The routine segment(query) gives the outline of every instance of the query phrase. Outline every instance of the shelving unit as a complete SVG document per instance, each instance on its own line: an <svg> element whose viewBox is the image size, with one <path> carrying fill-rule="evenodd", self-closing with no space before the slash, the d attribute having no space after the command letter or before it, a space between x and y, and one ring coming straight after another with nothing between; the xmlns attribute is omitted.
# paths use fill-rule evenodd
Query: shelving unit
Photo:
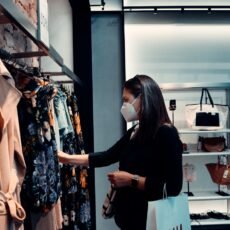
<svg viewBox="0 0 230 230"><path fill-rule="evenodd" d="M226 129L214 130L209 131L199 130L183 129L179 129L178 132L181 134L202 134L219 133L217 134L222 133L230 133L230 129Z"/></svg>
<svg viewBox="0 0 230 230"><path fill-rule="evenodd" d="M195 156L199 157L200 156L226 156L230 155L230 151L228 148L226 151L220 152L195 152L183 153L183 157L188 157Z"/></svg>
<svg viewBox="0 0 230 230"><path fill-rule="evenodd" d="M189 203L192 202L196 202L190 204L195 208L197 202L208 202L212 208L212 204L214 204L219 201L224 202L222 203L227 205L221 206L221 209L227 210L228 214L230 211L230 193L228 196L227 194L223 196L218 194L217 193L219 187L216 184L216 191L214 186L207 189L207 191L204 191L204 188L200 185L201 181L192 185L192 190L193 196L188 196ZM189 92L199 90L202 88L207 88L215 90L222 90L226 92L226 101L229 106L230 102L230 98L229 94L230 90L230 82L211 82L213 83L205 82L199 83L165 83L160 85L162 91L171 92L176 91ZM217 161L218 158L222 156L230 156L230 149L226 149L225 151L221 152L207 152L197 151L194 147L196 146L191 146L191 149L184 153L183 154L183 161L188 162L192 162L197 168L196 164L197 162L200 167L203 163L201 162L213 161ZM178 131L180 136L191 135L210 136L211 134L222 135L227 136L226 140L229 145L230 128L218 130L212 130L208 131L204 130L194 130L187 128L178 129ZM191 225L198 228L198 226L212 226L212 228L216 225L223 225L227 226L230 225L230 220L216 219L206 219L204 220L192 220ZM198 178L202 177L198 175L199 170L206 173L204 168L198 169L197 176ZM199 208L202 205L198 204ZM208 180L212 180L209 177ZM211 210L215 209L215 205L213 209ZM186 192L186 188L184 187Z"/></svg>
<svg viewBox="0 0 230 230"><path fill-rule="evenodd" d="M163 90L170 91L187 90L194 90L203 88L216 89L230 89L230 82L198 82L200 83L192 82L187 82L185 83L164 83L160 84L160 88Z"/></svg>
<svg viewBox="0 0 230 230"><path fill-rule="evenodd" d="M55 48L54 48L51 43L48 48L39 38L38 33L39 35L39 29L34 25L32 23L26 15L22 13L14 3L10 0L1 0L0 3L0 24L9 24L9 23L13 24L17 27L29 38L36 44L39 50L40 51L30 52L15 53L11 55L15 58L23 58L38 57L47 56L51 58L61 69L61 71L59 74L65 75L80 85L82 85L82 83L79 77L65 65L65 63L62 57Z"/></svg>
<svg viewBox="0 0 230 230"><path fill-rule="evenodd" d="M193 220L191 223L192 226L197 226L202 225L200 226L207 225L228 225L230 224L230 220L220 220L209 218L211 219L201 220Z"/></svg>
<svg viewBox="0 0 230 230"><path fill-rule="evenodd" d="M221 196L217 194L216 195L216 191L204 191L202 192L193 192L194 196L188 197L188 200L191 201L196 201L213 200L225 200L230 199L230 193L229 196Z"/></svg>

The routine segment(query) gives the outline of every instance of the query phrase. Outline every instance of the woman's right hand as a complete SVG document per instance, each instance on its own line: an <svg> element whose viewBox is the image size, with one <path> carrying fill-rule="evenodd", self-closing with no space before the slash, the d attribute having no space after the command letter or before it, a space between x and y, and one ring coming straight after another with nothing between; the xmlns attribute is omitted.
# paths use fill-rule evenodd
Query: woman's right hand
<svg viewBox="0 0 230 230"><path fill-rule="evenodd" d="M79 167L79 165L84 166L88 166L89 162L88 158L88 154L78 155L77 154L71 155L61 151L58 151L59 162L66 164L78 165Z"/></svg>
<svg viewBox="0 0 230 230"><path fill-rule="evenodd" d="M67 164L71 162L71 155L68 154L61 151L58 151L59 162L64 163L62 164Z"/></svg>

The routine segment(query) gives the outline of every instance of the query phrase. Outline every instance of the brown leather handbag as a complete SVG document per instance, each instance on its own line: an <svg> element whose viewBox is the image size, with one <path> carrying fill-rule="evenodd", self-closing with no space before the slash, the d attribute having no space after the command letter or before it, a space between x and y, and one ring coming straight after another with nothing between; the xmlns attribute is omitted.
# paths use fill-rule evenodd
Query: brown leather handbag
<svg viewBox="0 0 230 230"><path fill-rule="evenodd" d="M222 185L229 185L230 183L230 165L226 165L218 163L207 163L206 166L210 174L212 181L217 184Z"/></svg>
<svg viewBox="0 0 230 230"><path fill-rule="evenodd" d="M199 137L199 141L201 144L201 149L202 151L211 152L220 152L225 150L226 148L226 146L225 137L223 136L219 137Z"/></svg>

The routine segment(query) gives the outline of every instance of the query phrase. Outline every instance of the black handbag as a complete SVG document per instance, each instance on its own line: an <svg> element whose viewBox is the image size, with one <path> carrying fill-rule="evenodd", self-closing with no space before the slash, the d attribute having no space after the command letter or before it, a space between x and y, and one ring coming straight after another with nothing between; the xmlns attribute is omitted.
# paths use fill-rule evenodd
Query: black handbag
<svg viewBox="0 0 230 230"><path fill-rule="evenodd" d="M213 108L214 108L214 104L211 96L208 90L209 89L203 88L202 91L200 102L200 112L197 112L196 115L196 120L195 122L196 126L200 126L219 127L220 123L220 119L219 114L218 112L214 112L202 111L204 110L202 104L204 93L206 94L206 98L208 98L210 103L212 107Z"/></svg>

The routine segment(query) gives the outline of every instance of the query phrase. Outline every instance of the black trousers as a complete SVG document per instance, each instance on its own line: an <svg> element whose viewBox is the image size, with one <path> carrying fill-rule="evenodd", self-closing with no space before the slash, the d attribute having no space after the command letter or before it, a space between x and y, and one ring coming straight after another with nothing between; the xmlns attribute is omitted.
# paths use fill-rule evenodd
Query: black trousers
<svg viewBox="0 0 230 230"><path fill-rule="evenodd" d="M139 215L130 215L126 213L127 214L121 217L122 216L118 216L120 215L115 216L115 221L118 226L121 230L145 230L146 228L146 215L143 215L143 213L139 213Z"/></svg>

